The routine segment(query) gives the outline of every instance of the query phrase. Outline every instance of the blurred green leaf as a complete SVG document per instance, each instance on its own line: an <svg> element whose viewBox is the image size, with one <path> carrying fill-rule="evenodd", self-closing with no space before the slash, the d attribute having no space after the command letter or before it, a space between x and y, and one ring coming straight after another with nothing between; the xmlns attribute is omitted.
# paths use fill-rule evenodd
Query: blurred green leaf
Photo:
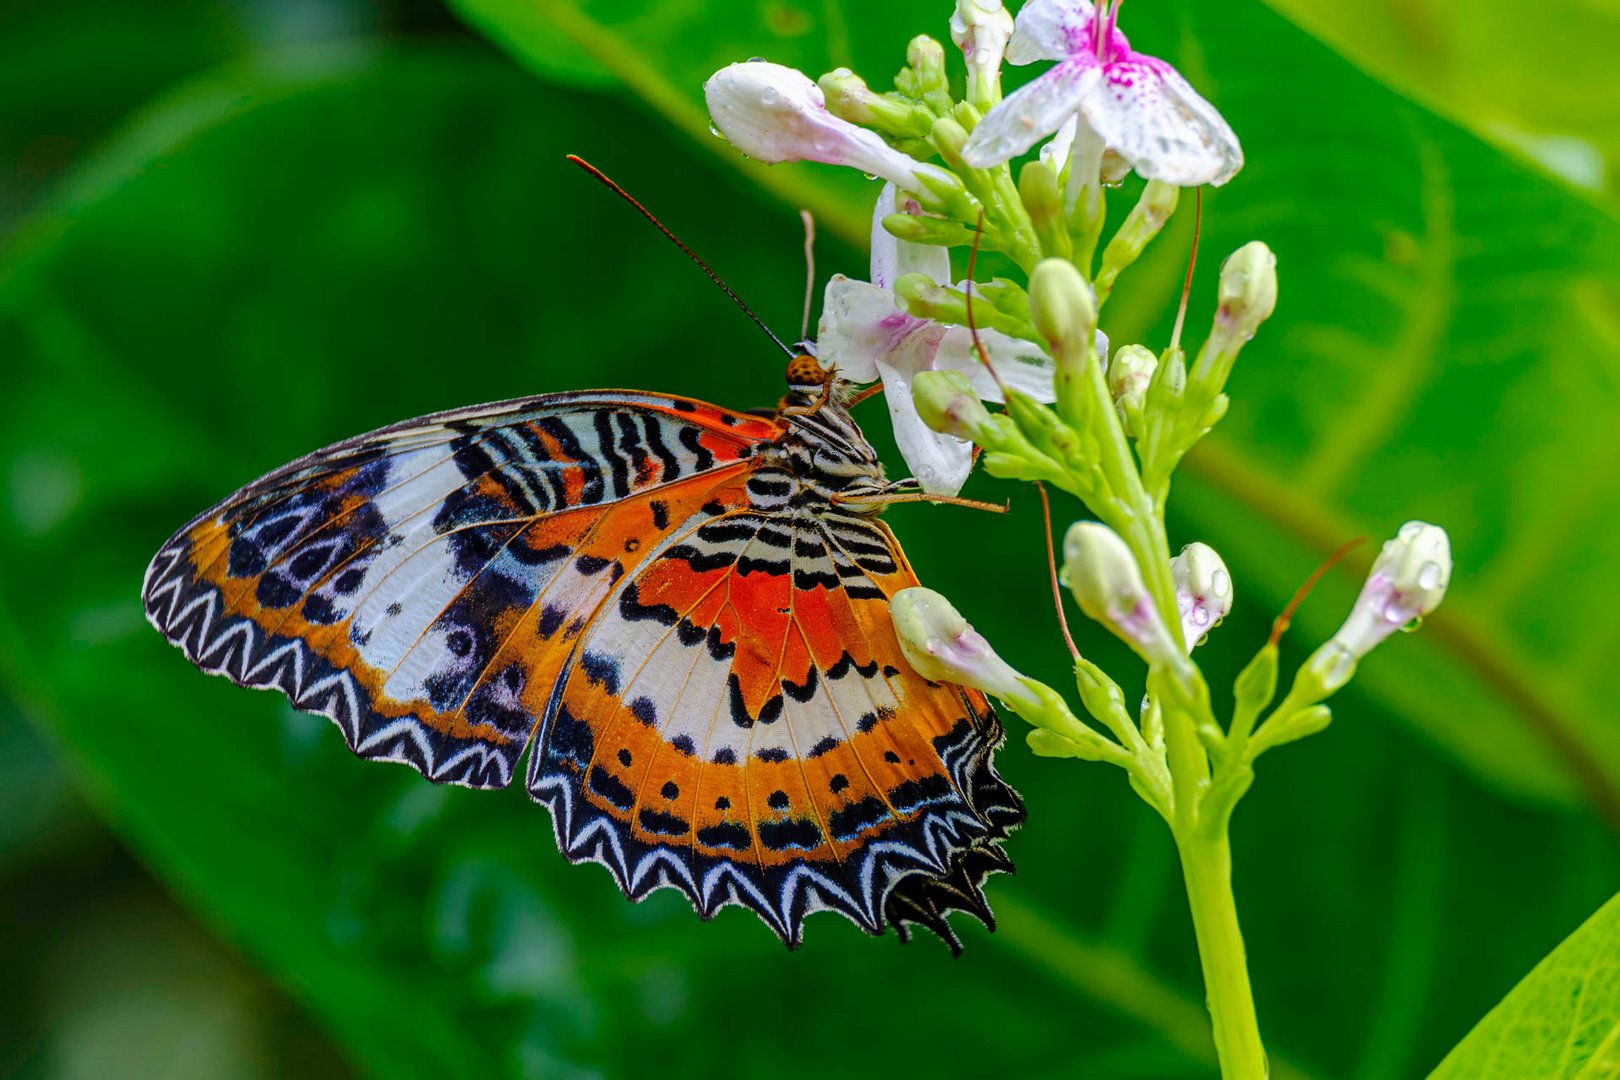
<svg viewBox="0 0 1620 1080"><path fill-rule="evenodd" d="M1535 967L1432 1072L1430 1080L1500 1080L1574 1078L1598 1080L1620 1076L1620 899L1619 895L1607 903Z"/></svg>
<svg viewBox="0 0 1620 1080"><path fill-rule="evenodd" d="M1620 93L1620 73L1611 60L1620 41L1620 6L1609 0L1548 0L1529 9L1513 0L1383 0L1349 5L1335 0L1273 0L1273 5L1313 28L1369 68L1411 87L1475 129L1537 159L1544 167L1582 185L1615 196L1614 172L1620 161L1620 119L1612 105ZM1574 77L1548 77L1553 71Z"/></svg>
<svg viewBox="0 0 1620 1080"><path fill-rule="evenodd" d="M529 80L485 51L308 53L223 73L153 105L71 183L0 260L0 670L75 757L99 809L189 904L302 997L369 1073L410 1076L491 1070L514 1075L732 1075L965 1073L1201 1078L1211 1073L1195 952L1167 836L1115 775L1032 758L1015 739L997 761L1030 803L1032 820L1012 841L1020 875L990 883L1005 923L993 937L969 927L963 960L925 942L870 941L831 915L812 919L805 948L789 955L753 917L733 910L704 926L670 893L628 906L602 871L565 865L543 812L520 793L433 788L409 770L356 762L327 723L198 673L141 622L137 590L147 558L178 523L234 487L314 446L431 409L569 387L640 386L750 407L780 395L780 355L641 221L561 160L580 151L629 185L780 328L796 327L803 287L799 219L657 121L608 97ZM1587 820L1498 803L1388 723L1376 699L1344 694L1333 734L1277 755L1235 822L1238 888L1262 1016L1278 1074L1400 1076L1436 1059L1546 949L1540 927L1569 924L1615 890L1620 862L1611 839ZM1034 493L1013 490L1015 513L966 523L951 508L897 507L890 515L917 569L1036 677L1060 682L1067 657L1048 619L986 594L985 566L1007 596L1040 597L1048 587ZM1205 650L1213 680L1227 680L1272 616L1253 590ZM1112 669L1130 670L1105 639L1082 631L1081 646ZM863 256L835 242L822 249L823 266L858 267ZM1007 489L978 477L971 493L994 498ZM868 433L893 461L882 422Z"/></svg>
<svg viewBox="0 0 1620 1080"><path fill-rule="evenodd" d="M1620 404L1620 229L1613 218L1360 72L1255 0L1209 7L1185 0L1136 8L1126 18L1136 46L1172 59L1223 111L1243 138L1250 165L1234 184L1207 198L1204 271L1194 294L1192 326L1210 310L1215 257L1258 235L1277 250L1284 288L1278 316L1246 354L1233 386L1232 415L1189 465L1196 478L1184 484L1187 533L1213 542L1237 568L1237 580L1278 608L1315 562L1351 535L1387 536L1408 516L1442 522L1452 533L1459 566L1451 599L1427 632L1363 666L1368 685L1491 783L1524 797L1568 804L1581 797L1620 824L1620 739L1603 659L1614 642L1606 561L1581 556L1620 543L1615 481L1620 446L1607 419ZM539 64L570 36L685 131L711 146L698 87L717 66L755 53L817 73L850 62L880 89L914 32L946 30L937 4L869 5L737 0L692 9L674 0L454 0L458 8L526 60ZM1114 341L1164 342L1191 225L1185 214L1103 318ZM872 189L822 168L748 166L787 199L812 205L852 243L864 236ZM1350 593L1326 589L1301 619L1299 638L1326 633Z"/></svg>

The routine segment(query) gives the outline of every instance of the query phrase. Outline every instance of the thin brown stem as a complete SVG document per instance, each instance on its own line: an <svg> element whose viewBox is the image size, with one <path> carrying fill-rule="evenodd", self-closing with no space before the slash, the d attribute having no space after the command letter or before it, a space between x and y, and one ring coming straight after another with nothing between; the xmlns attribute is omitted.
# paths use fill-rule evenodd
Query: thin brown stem
<svg viewBox="0 0 1620 1080"><path fill-rule="evenodd" d="M1035 485L1040 495L1042 505L1045 536L1045 543L1055 610L1060 628L1067 647L1072 657L1077 663L1080 659L1080 654L1072 637L1063 606L1061 586L1055 555L1049 498L1044 484L1037 482Z"/></svg>

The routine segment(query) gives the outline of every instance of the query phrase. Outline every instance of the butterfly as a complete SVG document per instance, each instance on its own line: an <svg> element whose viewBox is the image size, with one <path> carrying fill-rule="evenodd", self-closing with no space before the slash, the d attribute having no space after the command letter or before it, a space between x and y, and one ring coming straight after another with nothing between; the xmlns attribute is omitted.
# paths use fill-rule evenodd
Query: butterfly
<svg viewBox="0 0 1620 1080"><path fill-rule="evenodd" d="M569 861L602 863L631 900L667 886L681 891L705 920L732 903L752 910L793 948L811 911L836 910L870 933L924 926L961 951L946 915L966 910L994 929L982 881L1012 866L1000 844L1025 816L1019 795L998 777L991 760L1004 731L981 693L923 679L905 663L887 612L888 597L918 581L883 521L884 471L848 409L856 389L802 355L789 364L789 389L774 415L740 413L680 397L620 391L556 393L426 416L338 443L274 470L197 516L160 547L146 573L142 599L150 623L200 668L248 687L280 690L297 709L330 717L360 758L407 763L432 781L476 788L508 787L528 750L524 787L549 810L558 847Z"/></svg>

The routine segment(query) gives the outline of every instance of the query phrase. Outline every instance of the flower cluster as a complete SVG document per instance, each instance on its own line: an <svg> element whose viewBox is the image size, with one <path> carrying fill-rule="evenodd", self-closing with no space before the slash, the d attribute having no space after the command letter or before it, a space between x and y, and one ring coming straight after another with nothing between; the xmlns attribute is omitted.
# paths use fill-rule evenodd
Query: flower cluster
<svg viewBox="0 0 1620 1080"><path fill-rule="evenodd" d="M1010 389L1042 402L1054 401L1053 361L1029 317L1030 300L1014 282L973 283L954 279L948 250L979 238L984 249L1001 251L1027 270L1044 257L1070 258L1095 244L1100 189L1127 168L1155 182L1104 258L1107 284L1139 252L1175 206L1165 187L1225 183L1242 165L1241 149L1226 122L1166 62L1133 52L1112 15L1084 0L1030 0L1013 20L999 0L960 0L949 25L967 68L965 100L951 97L943 47L928 37L915 38L893 92L878 93L845 68L814 81L797 70L760 60L731 64L707 81L704 92L715 127L745 155L770 163L807 160L853 167L886 182L874 212L870 278L864 282L836 275L826 288L817 355L842 378L857 382L882 381L901 450L923 490L952 495L965 483L973 458L967 441L927 428L911 402L914 378L927 371L961 371L983 399L997 401ZM1058 63L1003 100L1001 65L1046 61ZM1037 161L1024 165L1015 184L1008 162L1050 136Z"/></svg>
<svg viewBox="0 0 1620 1080"><path fill-rule="evenodd" d="M813 79L765 60L732 64L704 85L715 127L743 153L769 163L808 160L853 167L884 182L873 213L869 279L835 275L825 288L817 358L844 380L882 383L897 441L919 488L943 496L960 491L977 457L992 476L1046 482L1078 497L1098 520L1075 523L1062 545L1067 580L1082 611L1124 641L1149 665L1149 700L1138 725L1111 678L1077 658L1082 701L1115 742L1078 720L1057 693L1017 673L938 595L915 589L892 604L897 633L918 670L992 692L1035 725L1031 744L1044 753L1117 761L1165 811L1172 809L1163 724L1182 720L1221 769L1244 770L1257 752L1325 725L1324 699L1343 685L1368 649L1438 604L1451 570L1445 533L1415 522L1387 545L1346 625L1310 659L1269 721L1255 727L1276 686L1275 645L1264 649L1238 686L1239 707L1226 729L1216 722L1193 653L1232 608L1234 580L1218 553L1198 542L1170 558L1163 517L1172 471L1227 411L1226 387L1241 351L1272 313L1277 301L1276 259L1259 241L1239 247L1221 266L1213 320L1202 346L1189 358L1176 334L1159 352L1133 342L1113 350L1097 324L1115 283L1163 229L1184 187L1226 183L1244 164L1238 140L1218 112L1167 62L1135 51L1118 25L1119 0L1028 0L1013 18L1000 0L958 0L949 27L966 71L961 98L953 94L943 45L927 36L914 39L892 90L878 92L847 68ZM952 270L952 247L998 252L1024 279L966 280ZM1103 244L1109 189L1130 171L1143 179L1135 203ZM1004 98L1002 65L1051 64Z"/></svg>

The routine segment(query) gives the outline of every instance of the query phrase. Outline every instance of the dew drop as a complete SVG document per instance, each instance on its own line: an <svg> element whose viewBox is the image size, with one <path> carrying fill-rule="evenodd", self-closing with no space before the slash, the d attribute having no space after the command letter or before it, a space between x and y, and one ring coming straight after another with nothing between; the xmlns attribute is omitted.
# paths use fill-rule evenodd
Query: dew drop
<svg viewBox="0 0 1620 1080"><path fill-rule="evenodd" d="M1403 624L1411 618L1411 611L1396 597L1389 601L1383 606L1382 615L1385 621L1391 624Z"/></svg>
<svg viewBox="0 0 1620 1080"><path fill-rule="evenodd" d="M724 138L723 134L716 124L711 121L708 127L711 135L718 138Z"/></svg>
<svg viewBox="0 0 1620 1080"><path fill-rule="evenodd" d="M766 58L759 56L755 56L748 58L747 63L762 63L766 62Z"/></svg>
<svg viewBox="0 0 1620 1080"><path fill-rule="evenodd" d="M1400 631L1404 633L1411 633L1417 631L1423 625L1423 617L1420 615L1414 617L1400 627Z"/></svg>
<svg viewBox="0 0 1620 1080"><path fill-rule="evenodd" d="M1423 523L1415 521L1405 523L1401 528L1398 534L1401 540L1410 542L1415 539L1420 535L1424 528Z"/></svg>
<svg viewBox="0 0 1620 1080"><path fill-rule="evenodd" d="M1424 590L1433 589L1441 583L1443 570L1438 563L1431 561L1426 563L1420 568L1417 578L1418 585Z"/></svg>
<svg viewBox="0 0 1620 1080"><path fill-rule="evenodd" d="M879 179L878 174L868 172L863 174L868 181L874 181Z"/></svg>
<svg viewBox="0 0 1620 1080"><path fill-rule="evenodd" d="M1231 593L1231 583L1228 573L1223 569L1216 569L1211 576L1210 593L1215 596L1224 597Z"/></svg>

